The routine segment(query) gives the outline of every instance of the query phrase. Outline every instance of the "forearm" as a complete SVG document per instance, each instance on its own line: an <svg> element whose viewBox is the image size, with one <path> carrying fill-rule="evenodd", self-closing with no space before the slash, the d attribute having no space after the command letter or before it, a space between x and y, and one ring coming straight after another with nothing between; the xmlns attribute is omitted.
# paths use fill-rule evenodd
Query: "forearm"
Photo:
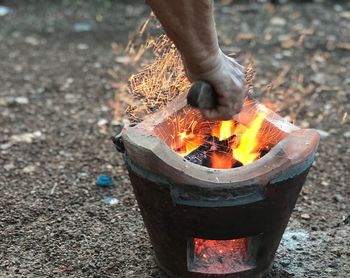
<svg viewBox="0 0 350 278"><path fill-rule="evenodd" d="M154 12L161 23L167 34L173 41L183 57L186 64L192 72L199 72L204 71L213 64L218 57L219 53L219 49L213 11L213 0L146 0Z"/></svg>

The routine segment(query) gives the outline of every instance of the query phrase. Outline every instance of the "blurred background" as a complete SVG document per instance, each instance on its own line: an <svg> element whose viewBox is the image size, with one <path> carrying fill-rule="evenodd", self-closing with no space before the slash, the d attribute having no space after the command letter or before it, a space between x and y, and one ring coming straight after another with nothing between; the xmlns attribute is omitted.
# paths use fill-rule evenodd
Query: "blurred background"
<svg viewBox="0 0 350 278"><path fill-rule="evenodd" d="M161 33L154 22L140 37L137 32L151 12L143 1L101 0L76 1L60 0L0 0L0 266L0 277L166 277L156 266L149 241L135 200L121 155L115 151L110 139L124 118L125 103L131 101L125 90L129 76L153 58L147 53L138 59L126 49L130 38L135 42L135 49L145 43L147 37ZM242 63L248 58L254 59L257 71L254 86L256 96L291 121L302 127L318 129L322 138L317 160L310 172L277 255L270 277L348 277L350 253L349 234L350 167L349 156L350 124L348 115L350 108L350 1L301 1L224 1L215 1L217 26L221 47L227 53L234 53ZM101 174L113 177L113 185L105 189L94 183Z"/></svg>

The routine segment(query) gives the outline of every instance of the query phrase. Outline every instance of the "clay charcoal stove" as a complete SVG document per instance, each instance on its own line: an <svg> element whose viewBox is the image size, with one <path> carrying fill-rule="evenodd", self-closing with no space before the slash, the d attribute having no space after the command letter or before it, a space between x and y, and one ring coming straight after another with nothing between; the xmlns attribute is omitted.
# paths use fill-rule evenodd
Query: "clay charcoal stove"
<svg viewBox="0 0 350 278"><path fill-rule="evenodd" d="M181 96L174 100L162 111L150 116L137 125L125 127L118 143L119 149L123 150L131 181L159 266L171 277L263 277L270 269L276 251L302 186L314 159L319 140L318 132L310 129L300 129L286 121L260 104L250 99L246 99L242 112L231 121L217 122L210 122L203 119L198 111L186 105L186 96Z"/></svg>

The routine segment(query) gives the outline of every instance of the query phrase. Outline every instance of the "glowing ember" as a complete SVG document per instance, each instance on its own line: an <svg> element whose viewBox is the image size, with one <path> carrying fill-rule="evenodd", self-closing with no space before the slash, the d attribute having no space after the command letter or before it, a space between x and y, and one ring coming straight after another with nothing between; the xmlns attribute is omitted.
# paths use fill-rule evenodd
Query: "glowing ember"
<svg viewBox="0 0 350 278"><path fill-rule="evenodd" d="M228 273L245 270L251 268L248 264L248 240L245 238L229 240L211 240L196 238L194 239L193 256L190 261L192 262L190 266L191 271L216 274L214 273Z"/></svg>
<svg viewBox="0 0 350 278"><path fill-rule="evenodd" d="M218 256L221 254L234 253L242 258L247 258L247 242L246 238L229 240L209 240L205 239L195 238L194 241L194 247L195 253L197 257L206 257L209 259L214 256Z"/></svg>
<svg viewBox="0 0 350 278"><path fill-rule="evenodd" d="M227 153L224 153L214 152L211 157L211 163L210 167L212 168L221 169L230 169L234 163L235 161L231 154Z"/></svg>

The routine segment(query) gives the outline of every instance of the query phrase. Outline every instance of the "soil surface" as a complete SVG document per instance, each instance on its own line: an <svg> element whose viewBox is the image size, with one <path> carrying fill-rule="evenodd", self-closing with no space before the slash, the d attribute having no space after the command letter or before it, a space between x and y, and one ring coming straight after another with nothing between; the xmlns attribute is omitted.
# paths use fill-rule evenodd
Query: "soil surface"
<svg viewBox="0 0 350 278"><path fill-rule="evenodd" d="M112 103L117 85L125 83L131 71L124 58L122 49L127 45L128 33L135 30L150 13L144 3L135 1L36 1L2 0L0 4L12 8L9 14L0 16L0 213L0 277L167 277L156 265L149 240L120 154L116 152L110 140L115 128L111 124L113 117ZM350 4L346 1L289 2L276 6L255 3L245 4L216 1L217 22L222 48L227 52L236 52L240 58L249 55L255 59L257 68L256 89L258 98L267 99L299 126L320 129L323 137L317 157L304 186L277 254L270 277L348 277L350 271L349 214L350 189L349 158L350 122L347 114L350 108ZM114 180L113 188L102 188L95 185L97 177L103 174L111 175ZM278 88L265 87L273 80L279 84ZM119 45L113 53L111 45L114 41Z"/></svg>

